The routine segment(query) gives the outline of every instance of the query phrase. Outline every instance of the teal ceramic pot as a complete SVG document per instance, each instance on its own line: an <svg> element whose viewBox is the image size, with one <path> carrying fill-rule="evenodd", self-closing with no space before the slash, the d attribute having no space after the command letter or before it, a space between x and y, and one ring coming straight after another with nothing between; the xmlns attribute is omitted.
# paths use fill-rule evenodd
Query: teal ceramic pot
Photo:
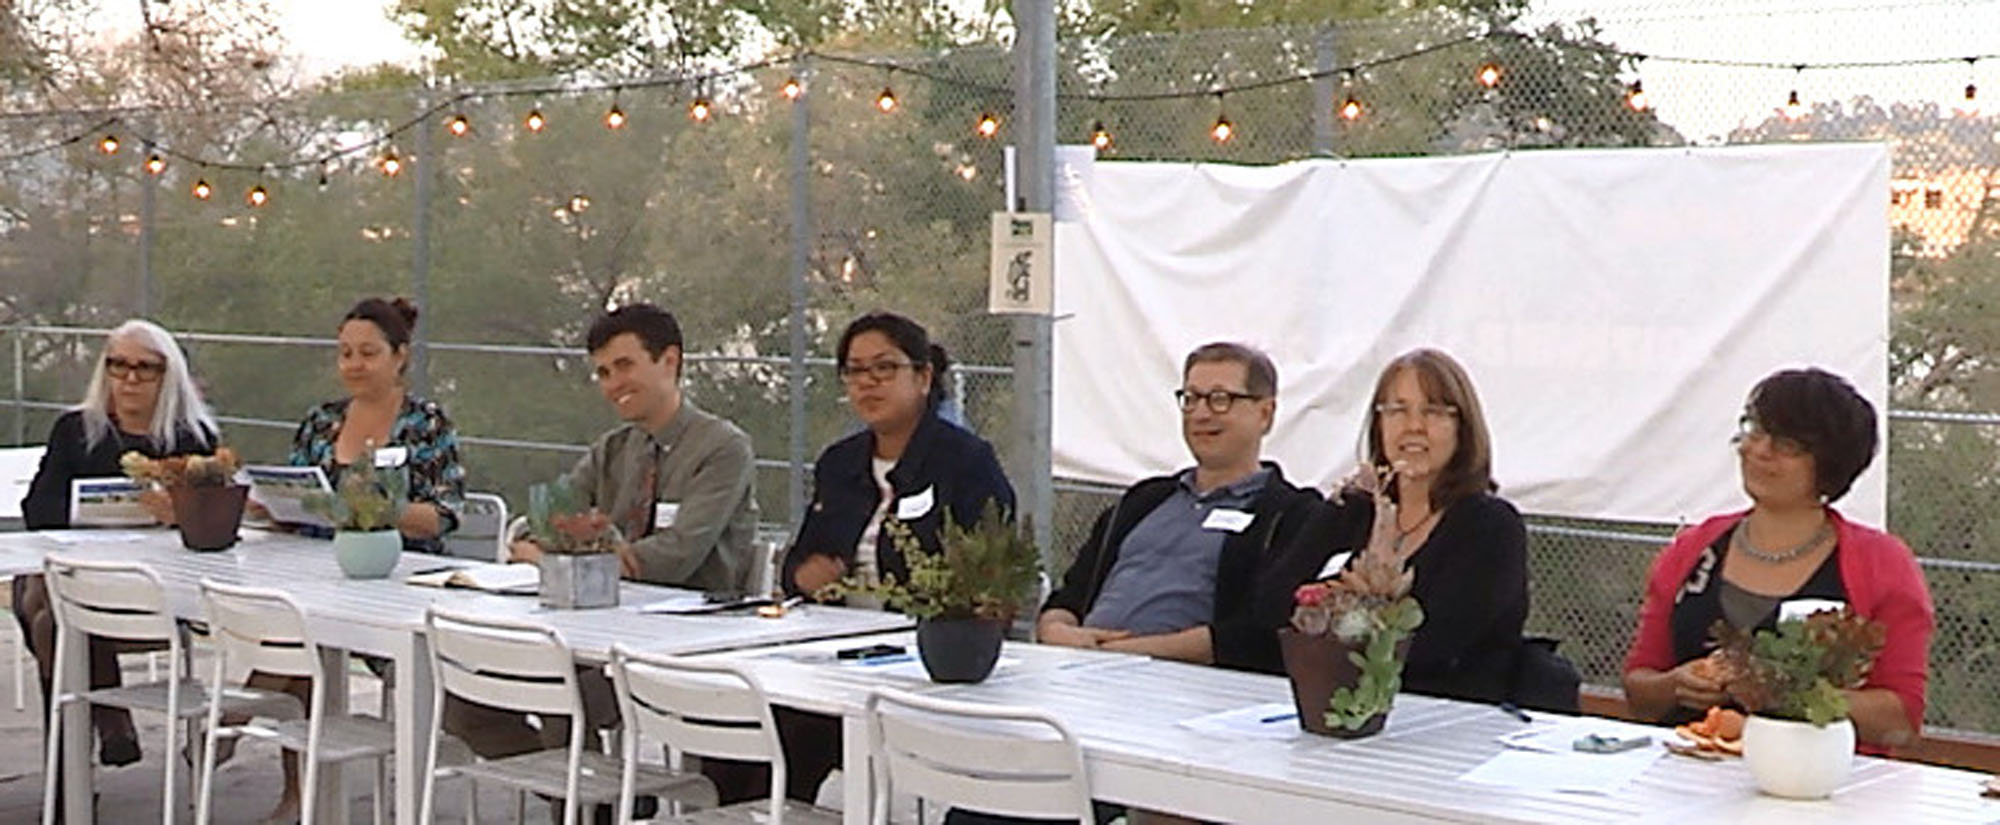
<svg viewBox="0 0 2000 825"><path fill-rule="evenodd" d="M398 562L403 546L402 538L396 529L374 531L337 531L333 540L335 558L344 574L352 579L374 579L387 577Z"/></svg>

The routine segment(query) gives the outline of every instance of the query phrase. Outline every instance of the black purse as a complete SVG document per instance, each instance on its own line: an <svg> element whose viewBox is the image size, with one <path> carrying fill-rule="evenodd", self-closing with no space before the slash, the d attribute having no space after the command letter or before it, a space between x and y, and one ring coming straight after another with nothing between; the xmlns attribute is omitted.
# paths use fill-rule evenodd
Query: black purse
<svg viewBox="0 0 2000 825"><path fill-rule="evenodd" d="M1509 698L1516 705L1522 708L1569 714L1579 714L1581 676L1573 663L1557 652L1559 639L1535 636L1523 638L1516 652Z"/></svg>

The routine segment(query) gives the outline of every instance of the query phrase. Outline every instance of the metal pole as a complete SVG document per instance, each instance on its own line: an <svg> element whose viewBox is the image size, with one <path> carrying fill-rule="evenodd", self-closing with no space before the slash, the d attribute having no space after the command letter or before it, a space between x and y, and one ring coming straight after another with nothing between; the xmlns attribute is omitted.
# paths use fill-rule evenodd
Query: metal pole
<svg viewBox="0 0 2000 825"><path fill-rule="evenodd" d="M153 253L156 224L156 196L158 184L157 176L142 171L139 180L141 193L140 260L140 280L137 316L149 318L155 314Z"/></svg>
<svg viewBox="0 0 2000 825"><path fill-rule="evenodd" d="M1051 461L1052 351L1051 318L1044 316L1017 316L1012 325L1015 409L1011 477L1016 488L1021 513L1033 519L1034 537L1046 561L1053 556L1053 485ZM1017 118L1021 126L1018 159L1019 202L1009 205L1010 209L1045 212L1053 210L1056 103L1055 91L1056 36L1053 0L1013 0L1012 8L1018 28L1013 57L1013 80Z"/></svg>
<svg viewBox="0 0 2000 825"><path fill-rule="evenodd" d="M1315 43L1315 78L1311 85L1311 122L1313 126L1313 154L1320 156L1331 156L1335 154L1335 113L1338 79L1331 74L1337 65L1336 28L1330 24L1320 30Z"/></svg>
<svg viewBox="0 0 2000 825"><path fill-rule="evenodd" d="M13 361L12 368L14 415L12 445L25 445L25 416L26 412L24 386L24 340L27 332L16 330L12 337L12 349Z"/></svg>
<svg viewBox="0 0 2000 825"><path fill-rule="evenodd" d="M415 125L417 167L414 200L411 298L423 312L430 313L433 308L428 298L428 279L430 267L430 203L433 179L440 165L434 152L432 119L429 114L430 100L427 94L418 98L418 108L427 114ZM428 394L428 337L426 330L435 323L435 315L431 320L419 323L412 334L412 357L409 372L410 391L420 396Z"/></svg>
<svg viewBox="0 0 2000 825"><path fill-rule="evenodd" d="M791 182L791 234L792 252L789 276L790 293L788 386L790 404L788 458L788 524L794 533L801 525L807 504L805 497L807 451L806 434L806 347L807 273L813 227L810 210L810 141L809 94L801 94L792 104L792 130L790 150ZM799 61L797 79L802 85L810 82L811 58L808 54Z"/></svg>

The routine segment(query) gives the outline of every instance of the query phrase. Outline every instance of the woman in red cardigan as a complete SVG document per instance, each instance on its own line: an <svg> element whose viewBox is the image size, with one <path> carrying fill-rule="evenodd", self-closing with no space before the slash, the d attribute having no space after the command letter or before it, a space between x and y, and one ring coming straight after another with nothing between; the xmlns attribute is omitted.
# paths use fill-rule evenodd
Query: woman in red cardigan
<svg viewBox="0 0 2000 825"><path fill-rule="evenodd" d="M1921 728L1925 702L1928 646L1935 620L1931 598L1911 550L1894 535L1846 520L1831 506L1870 463L1878 443L1874 408L1844 379L1819 369L1785 370L1763 379L1752 391L1735 441L1743 487L1753 503L1748 511L1714 517L1679 534L1654 562L1623 679L1629 707L1639 717L1674 723L1691 720L1707 708L1730 701L1707 667L1711 625L1719 618L1738 629L1774 628L1781 604L1794 599L1828 599L1847 603L1856 613L1886 625L1887 643L1862 688L1847 692L1858 740L1873 752L1913 741Z"/></svg>

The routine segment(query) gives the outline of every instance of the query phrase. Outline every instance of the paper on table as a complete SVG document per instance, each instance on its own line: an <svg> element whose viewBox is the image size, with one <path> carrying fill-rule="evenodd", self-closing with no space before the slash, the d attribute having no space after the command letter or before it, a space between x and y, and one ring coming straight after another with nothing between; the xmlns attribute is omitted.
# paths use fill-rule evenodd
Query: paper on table
<svg viewBox="0 0 2000 825"><path fill-rule="evenodd" d="M1648 747L1616 754L1595 754L1578 752L1554 753L1508 749L1460 776L1461 781L1479 784L1502 786L1517 790L1612 794L1644 772L1665 752L1660 747Z"/></svg>
<svg viewBox="0 0 2000 825"><path fill-rule="evenodd" d="M1595 735L1628 739L1648 735L1657 741L1662 735L1662 729L1617 720L1594 717L1543 717L1561 719L1553 724L1543 723L1499 736L1497 740L1511 748L1559 754L1577 753L1573 744L1583 737Z"/></svg>
<svg viewBox="0 0 2000 825"><path fill-rule="evenodd" d="M533 594L539 590L539 568L529 564L511 564L507 565L484 565L434 570L410 575L404 581L409 584L436 587L460 587L498 593L519 594Z"/></svg>
<svg viewBox="0 0 2000 825"><path fill-rule="evenodd" d="M911 680L928 681L930 676L918 656L914 652L894 655L850 660L840 665L844 668L860 670ZM996 674L1004 670L1018 666L1021 660L1003 655L996 663L994 670Z"/></svg>
<svg viewBox="0 0 2000 825"><path fill-rule="evenodd" d="M250 498L265 507L273 520L283 523L308 524L331 529L333 525L325 519L304 509L303 500L306 495L315 492L331 492L331 488L322 470L318 466L252 465L243 468L242 474L251 485Z"/></svg>
<svg viewBox="0 0 2000 825"><path fill-rule="evenodd" d="M1203 733L1230 738L1249 738L1287 740L1299 737L1302 732L1294 704L1287 702L1270 702L1182 720L1177 724L1183 727Z"/></svg>
<svg viewBox="0 0 2000 825"><path fill-rule="evenodd" d="M124 530L52 530L38 532L37 535L63 545L74 545L141 542L161 534L156 531L152 532Z"/></svg>
<svg viewBox="0 0 2000 825"><path fill-rule="evenodd" d="M701 615L761 606L774 603L770 597L755 596L743 597L714 602L704 594L690 593L667 598L631 607L634 611L642 613L677 615Z"/></svg>

